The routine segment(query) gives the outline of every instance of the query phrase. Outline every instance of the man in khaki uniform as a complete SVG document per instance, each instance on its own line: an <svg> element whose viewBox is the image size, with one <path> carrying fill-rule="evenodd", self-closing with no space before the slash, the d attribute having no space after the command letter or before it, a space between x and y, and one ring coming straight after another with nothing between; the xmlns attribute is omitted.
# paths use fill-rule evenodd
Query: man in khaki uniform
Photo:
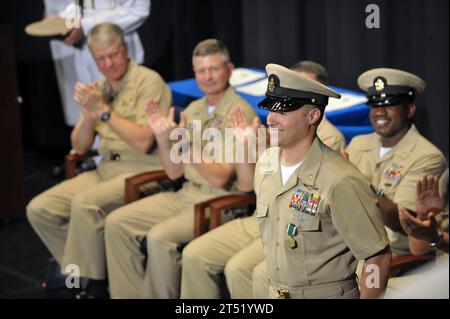
<svg viewBox="0 0 450 319"><path fill-rule="evenodd" d="M30 223L59 263L63 272L69 264L76 264L79 268L80 276L90 278L90 293L104 296L105 288L106 268L103 225L106 215L124 203L124 178L145 171L163 169L157 151L149 153L154 143L154 136L146 124L145 104L149 98L158 100L161 112L167 114L171 101L171 93L169 87L156 72L138 65L127 57L127 48L123 38L123 31L116 25L106 23L95 26L88 36L89 46L100 70L105 75L105 79L92 84L77 83L75 99L81 106L81 116L71 135L73 149L81 154L85 153L91 148L96 134L100 134L100 144L99 149L102 159L96 170L83 173L48 190L33 199L27 207L27 213Z"/></svg>
<svg viewBox="0 0 450 319"><path fill-rule="evenodd" d="M339 94L323 85L276 64L270 64L265 67L269 77L266 99L259 103L259 107L270 111L267 120L271 135L276 130L275 139L279 146L268 149L257 161L254 184L257 200L256 216L259 222L270 285L269 297L278 298L375 298L385 289L391 256L388 239L377 207L375 194L366 180L357 169L338 154L325 146L315 135L329 97L340 98ZM365 259L365 270L361 279L361 295L355 277L357 259Z"/></svg>
<svg viewBox="0 0 450 319"><path fill-rule="evenodd" d="M411 252L415 255L423 255L433 251L441 250L448 254L449 249L448 234L449 229L448 216L448 202L446 196L448 184L449 170L447 168L439 179L437 176L425 176L417 182L416 203L416 209L417 217L412 216L405 208L399 205L399 214L401 226L405 233L410 236L410 246ZM423 241L428 244L424 245Z"/></svg>
<svg viewBox="0 0 450 319"><path fill-rule="evenodd" d="M175 179L183 175L188 180L178 192L167 192L145 198L117 210L108 217L106 223L106 240L111 297L116 298L178 298L179 292L181 269L181 254L177 249L178 244L192 240L194 236L194 204L211 198L238 192L234 164L223 162L223 157L209 163L210 158L201 156L197 142L187 144L181 141L184 150L194 158L193 162L179 162L174 160L172 142L169 138L170 133L178 127L173 121L173 111L167 119L151 105L148 110L149 124L156 137L165 171L170 178ZM233 68L228 51L221 41L210 39L199 43L193 51L193 66L196 80L205 97L191 103L181 115L179 128L186 127L191 135L201 136L208 131L216 136L225 134L225 128L229 126L229 114L234 107L240 105L244 111L249 122L257 116L252 107L229 86L229 81ZM147 250L148 258L145 270L143 266L144 255L139 250L140 241L147 236ZM222 148L223 140L219 140Z"/></svg>
<svg viewBox="0 0 450 319"><path fill-rule="evenodd" d="M446 167L446 161L441 151L419 134L413 122L416 109L414 101L415 95L423 91L425 87L424 81L413 74L399 70L386 68L377 68L365 72L358 77L358 86L367 93L368 103L371 107L370 120L376 132L371 134L354 137L346 150L348 157L370 181L375 187L378 193L378 202L385 226L389 236L392 250L394 255L401 255L410 253L408 238L402 230L399 220L397 203L409 210L415 212L415 195L416 185L420 178L426 175L435 175L440 176Z"/></svg>
<svg viewBox="0 0 450 319"><path fill-rule="evenodd" d="M221 273L224 272L228 289L231 297L237 299L253 298L253 292L252 285L258 286L257 290L267 292L268 286L267 276L265 272L252 281L252 272L256 265L264 260L257 219L253 216L234 220L223 225L192 241L183 251L182 268L181 298L221 298ZM327 120L323 118L318 128L317 134L323 142L338 152L345 147L345 139L341 132ZM292 69L305 76L324 84L328 82L326 69L319 64L312 61L300 61L294 65ZM237 164L238 171L242 171L242 175L254 175L254 166L249 164ZM253 178L250 185L244 185L240 180L241 191L253 191ZM250 123L245 122L236 127L250 127ZM240 117L236 117L236 123Z"/></svg>

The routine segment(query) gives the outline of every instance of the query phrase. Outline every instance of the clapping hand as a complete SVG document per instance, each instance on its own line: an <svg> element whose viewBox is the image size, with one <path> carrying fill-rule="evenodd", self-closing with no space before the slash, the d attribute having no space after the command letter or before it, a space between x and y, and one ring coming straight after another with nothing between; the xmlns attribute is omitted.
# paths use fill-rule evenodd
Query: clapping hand
<svg viewBox="0 0 450 319"><path fill-rule="evenodd" d="M75 93L74 100L81 105L81 110L84 116L87 121L94 121L99 119L102 113L108 110L107 106L104 102L103 96L100 88L97 83L91 84L85 84L78 81L75 86Z"/></svg>
<svg viewBox="0 0 450 319"><path fill-rule="evenodd" d="M429 212L428 216L425 216L426 220L420 220L414 217L403 207L399 205L398 207L400 223L404 231L409 235L418 239L423 240L429 242L435 242L436 238L438 235L437 227L437 222L433 213Z"/></svg>
<svg viewBox="0 0 450 319"><path fill-rule="evenodd" d="M166 141L170 140L170 134L174 128L184 128L186 120L183 112L181 112L180 117L180 122L178 126L175 122L175 111L174 107L170 107L169 113L167 117L164 116L159 108L158 100L153 99L149 99L145 112L146 113L148 126L150 127L158 141Z"/></svg>
<svg viewBox="0 0 450 319"><path fill-rule="evenodd" d="M430 212L436 214L443 210L445 204L439 193L439 180L437 176L425 176L417 182L416 193L416 208L418 217L425 220Z"/></svg>
<svg viewBox="0 0 450 319"><path fill-rule="evenodd" d="M260 121L259 117L255 117L252 123L249 123L245 112L241 106L237 106L232 110L230 115L229 122L231 126L234 130L233 131L235 137L238 143L248 143L248 138L252 135L256 137L258 130L260 127L264 128ZM244 134L240 133L244 130Z"/></svg>

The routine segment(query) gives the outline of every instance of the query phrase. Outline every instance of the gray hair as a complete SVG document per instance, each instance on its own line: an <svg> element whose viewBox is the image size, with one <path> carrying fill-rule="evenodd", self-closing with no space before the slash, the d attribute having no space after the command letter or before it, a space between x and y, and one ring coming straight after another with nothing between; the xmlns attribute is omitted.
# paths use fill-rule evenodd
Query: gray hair
<svg viewBox="0 0 450 319"><path fill-rule="evenodd" d="M230 57L229 52L227 48L223 42L217 39L207 39L198 43L194 49L192 58L198 57L202 57L213 54L217 54L218 53L223 55L225 59L225 63L229 63L230 61Z"/></svg>
<svg viewBox="0 0 450 319"><path fill-rule="evenodd" d="M97 25L91 29L88 35L87 40L89 46L94 45L102 46L106 46L114 42L117 42L123 45L126 45L124 38L124 34L122 29L118 25L110 23L102 23Z"/></svg>
<svg viewBox="0 0 450 319"><path fill-rule="evenodd" d="M328 84L328 75L326 70L325 67L320 64L313 61L303 60L305 61L300 61L294 64L291 68L293 70L299 72L305 72L314 74L316 77L317 81L325 85Z"/></svg>

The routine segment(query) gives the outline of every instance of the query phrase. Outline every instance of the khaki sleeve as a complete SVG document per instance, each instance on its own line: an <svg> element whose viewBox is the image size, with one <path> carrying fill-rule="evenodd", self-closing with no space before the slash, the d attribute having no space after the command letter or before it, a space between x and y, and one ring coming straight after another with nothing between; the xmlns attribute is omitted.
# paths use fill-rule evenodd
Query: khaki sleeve
<svg viewBox="0 0 450 319"><path fill-rule="evenodd" d="M375 194L368 183L361 178L354 176L346 176L345 179L341 179L333 188L329 198L332 222L337 231L344 240L352 252L355 257L359 260L365 259L377 253L389 245L389 240L382 221L380 213L376 205L376 198Z"/></svg>
<svg viewBox="0 0 450 319"><path fill-rule="evenodd" d="M317 129L317 134L324 144L336 151L339 152L345 147L345 139L341 131L335 126L325 117L324 117L321 122Z"/></svg>
<svg viewBox="0 0 450 319"><path fill-rule="evenodd" d="M336 151L339 152L343 149L345 148L345 141L341 136L337 135L333 136L331 136L327 137L322 140L323 143L331 148Z"/></svg>
<svg viewBox="0 0 450 319"><path fill-rule="evenodd" d="M142 125L147 125L147 120L145 112L146 104L149 99L153 98L159 101L159 106L162 113L166 116L168 112L171 105L172 96L170 88L168 86L162 79L159 75L156 74L151 76L144 78L140 84L139 88L137 92L136 111L136 123Z"/></svg>
<svg viewBox="0 0 450 319"><path fill-rule="evenodd" d="M444 172L445 166L445 160L438 154L433 154L419 160L407 171L397 187L395 194L392 200L397 204L401 205L412 211L416 211L415 201L416 187L418 180L427 175L433 175L440 176Z"/></svg>
<svg viewBox="0 0 450 319"><path fill-rule="evenodd" d="M339 152L346 147L346 143L344 135L341 133L339 131L335 137L334 142L331 147L334 150L338 152Z"/></svg>

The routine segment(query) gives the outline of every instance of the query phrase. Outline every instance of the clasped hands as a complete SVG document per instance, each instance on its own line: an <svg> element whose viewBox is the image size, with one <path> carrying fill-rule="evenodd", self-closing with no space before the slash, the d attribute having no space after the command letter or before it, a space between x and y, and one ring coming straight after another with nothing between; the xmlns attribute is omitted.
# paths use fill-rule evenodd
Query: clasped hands
<svg viewBox="0 0 450 319"><path fill-rule="evenodd" d="M86 84L79 82L77 82L75 86L75 91L74 100L80 104L82 112L86 121L90 122L94 122L100 119L101 114L109 110L107 103L106 103L101 89L98 83Z"/></svg>

